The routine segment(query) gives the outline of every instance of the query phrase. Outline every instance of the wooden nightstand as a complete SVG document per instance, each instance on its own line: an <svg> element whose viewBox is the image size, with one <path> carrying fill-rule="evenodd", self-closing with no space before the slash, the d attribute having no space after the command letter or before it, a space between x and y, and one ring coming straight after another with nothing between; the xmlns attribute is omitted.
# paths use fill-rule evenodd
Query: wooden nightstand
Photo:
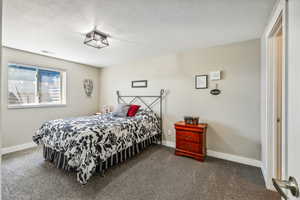
<svg viewBox="0 0 300 200"><path fill-rule="evenodd" d="M206 156L206 136L207 124L203 124L193 125L185 124L185 122L177 122L176 124L175 122L176 136L176 148L175 153L176 155L187 156L194 158L200 161L204 161L204 160Z"/></svg>

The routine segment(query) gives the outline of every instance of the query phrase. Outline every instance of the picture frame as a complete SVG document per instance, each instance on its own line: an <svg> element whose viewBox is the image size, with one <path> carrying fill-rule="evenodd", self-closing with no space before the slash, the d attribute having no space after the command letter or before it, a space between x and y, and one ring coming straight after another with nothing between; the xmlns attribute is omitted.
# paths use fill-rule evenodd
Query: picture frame
<svg viewBox="0 0 300 200"><path fill-rule="evenodd" d="M137 81L132 81L131 87L134 88L147 88L148 84L147 80L135 80Z"/></svg>
<svg viewBox="0 0 300 200"><path fill-rule="evenodd" d="M87 97L91 97L92 96L93 88L93 80L89 79L85 79L83 82L83 85L85 93Z"/></svg>
<svg viewBox="0 0 300 200"><path fill-rule="evenodd" d="M207 89L208 87L208 75L196 75L195 78L195 89Z"/></svg>
<svg viewBox="0 0 300 200"><path fill-rule="evenodd" d="M209 73L210 79L212 81L216 81L221 80L221 71L220 70L218 71L214 71Z"/></svg>

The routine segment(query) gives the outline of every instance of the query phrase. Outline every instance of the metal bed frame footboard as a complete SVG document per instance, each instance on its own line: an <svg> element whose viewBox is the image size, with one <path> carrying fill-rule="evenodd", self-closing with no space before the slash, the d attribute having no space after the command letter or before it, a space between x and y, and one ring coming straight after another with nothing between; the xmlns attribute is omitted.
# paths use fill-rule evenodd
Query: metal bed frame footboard
<svg viewBox="0 0 300 200"><path fill-rule="evenodd" d="M158 102L159 108L159 117L160 127L161 133L159 137L160 141L161 145L162 144L163 126L162 105L163 95L165 94L165 90L163 89L161 89L159 95L120 95L120 93L119 91L115 92L117 93L117 99L118 103L132 104L133 103L138 100L140 101L140 103L146 107L146 110L154 112L153 108ZM145 98L152 99L154 100L149 103L148 103L143 99L147 99ZM125 99L127 98L133 98L128 103Z"/></svg>

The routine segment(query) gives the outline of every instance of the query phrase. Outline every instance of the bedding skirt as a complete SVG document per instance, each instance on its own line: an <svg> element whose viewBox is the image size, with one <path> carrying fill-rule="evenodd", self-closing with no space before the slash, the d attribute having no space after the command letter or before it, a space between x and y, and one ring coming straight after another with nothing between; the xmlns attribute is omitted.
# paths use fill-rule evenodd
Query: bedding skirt
<svg viewBox="0 0 300 200"><path fill-rule="evenodd" d="M139 153L149 146L155 144L159 141L160 135L155 135L139 143L134 144L131 146L119 152L118 152L107 159L107 160L103 161L99 158L97 162L97 166L96 167L95 172L103 174L107 169L113 166L123 162L135 155ZM68 164L68 160L67 156L65 156L64 152L60 152L55 150L50 147L46 147L44 144L43 149L43 155L45 160L50 162L54 164L56 168L62 169L67 171L71 171L75 172L76 168L72 167Z"/></svg>

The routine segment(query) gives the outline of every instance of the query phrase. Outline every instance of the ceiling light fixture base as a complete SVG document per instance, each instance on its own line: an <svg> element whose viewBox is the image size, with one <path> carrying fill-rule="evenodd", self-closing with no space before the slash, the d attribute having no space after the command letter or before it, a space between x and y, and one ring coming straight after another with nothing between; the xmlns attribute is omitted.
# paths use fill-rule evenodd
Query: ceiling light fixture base
<svg viewBox="0 0 300 200"><path fill-rule="evenodd" d="M84 44L85 44L92 47L99 49L109 46L108 39L109 35L102 32L98 30L94 29L94 30L86 34L86 39L85 37Z"/></svg>

